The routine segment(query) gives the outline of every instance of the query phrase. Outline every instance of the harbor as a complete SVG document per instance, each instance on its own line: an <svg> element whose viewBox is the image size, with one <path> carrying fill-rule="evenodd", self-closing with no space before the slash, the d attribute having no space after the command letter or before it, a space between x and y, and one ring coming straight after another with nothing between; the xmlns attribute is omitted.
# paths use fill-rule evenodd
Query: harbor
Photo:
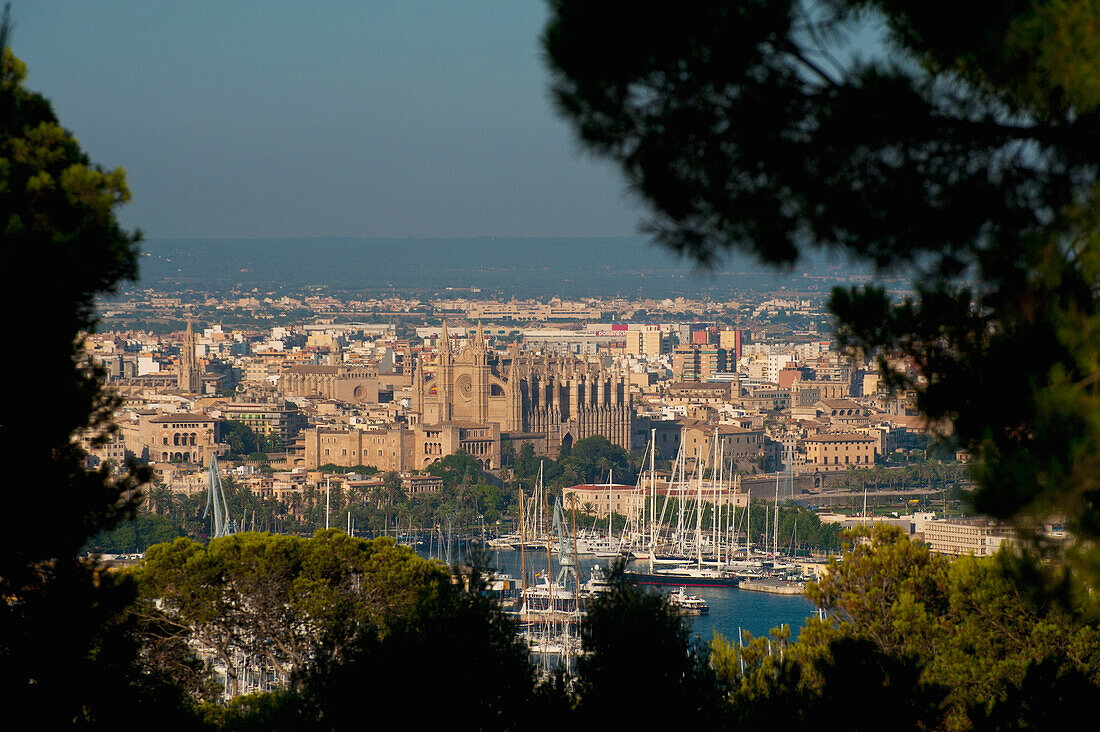
<svg viewBox="0 0 1100 732"><path fill-rule="evenodd" d="M707 614L683 617L693 636L708 643L716 632L730 638L736 637L739 631L746 631L755 636L766 634L770 629L783 625L791 626L792 639L796 639L809 617L815 614L815 606L800 593L796 594L792 591L777 593L749 590L742 582L740 587L690 587L690 593L701 597L710 606ZM521 552L511 551L489 552L490 564L499 576L509 577L509 584L515 584L521 576ZM550 570L556 575L561 569L557 554L543 552L538 556L537 564L528 563L528 588L540 581L535 575ZM589 580L595 567L606 572L610 559L583 555L577 558L577 572L582 583ZM633 560L626 563L627 570L648 568L648 562L644 560ZM679 586L651 587L654 592L672 593L678 591ZM423 556L427 556L426 550L420 550Z"/></svg>

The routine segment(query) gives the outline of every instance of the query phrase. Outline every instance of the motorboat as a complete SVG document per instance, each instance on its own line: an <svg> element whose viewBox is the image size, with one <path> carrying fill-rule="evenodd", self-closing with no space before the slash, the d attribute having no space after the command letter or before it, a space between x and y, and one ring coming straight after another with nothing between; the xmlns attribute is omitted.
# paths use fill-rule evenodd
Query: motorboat
<svg viewBox="0 0 1100 732"><path fill-rule="evenodd" d="M669 602L680 615L695 616L704 615L709 613L709 605L701 597L694 595L688 595L686 591L686 587L682 586L675 592L668 596Z"/></svg>

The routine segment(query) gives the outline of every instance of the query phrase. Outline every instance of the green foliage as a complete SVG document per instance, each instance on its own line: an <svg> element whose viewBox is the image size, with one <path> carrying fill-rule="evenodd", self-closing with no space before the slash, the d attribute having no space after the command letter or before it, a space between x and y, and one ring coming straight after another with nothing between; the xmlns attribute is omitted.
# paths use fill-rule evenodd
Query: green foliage
<svg viewBox="0 0 1100 732"><path fill-rule="evenodd" d="M924 725L962 729L1005 717L1005 705L1036 705L1016 712L1025 716L1039 714L1040 698L1023 699L1010 695L1013 689L1035 688L1035 673L1071 688L1091 688L1093 697L1100 688L1100 633L1063 583L1046 592L1034 580L1041 575L1025 556L1002 553L991 559L961 557L951 561L906 538L898 529L879 524L853 533L841 561L832 560L827 577L807 588L807 594L826 614L827 620L811 619L785 657L800 666L787 685L774 693L802 695L810 700L843 696L833 683L837 668L857 659L837 657L838 644L864 648L881 658L877 662L917 676L906 682L926 715L932 715L930 700L938 700L943 715L924 716ZM759 691L764 681L739 677L739 659L730 657L730 647L718 645L724 678ZM750 664L753 674L772 674L769 664ZM1033 581L1022 581L1026 570Z"/></svg>
<svg viewBox="0 0 1100 732"><path fill-rule="evenodd" d="M558 462L548 458L536 456L532 443L524 443L514 460L512 472L513 479L529 492L535 487L541 465L543 472L543 486L557 485L561 481L562 470Z"/></svg>
<svg viewBox="0 0 1100 732"><path fill-rule="evenodd" d="M351 466L340 466L331 463L319 466L317 470L323 473L339 474L356 473L366 476L375 475L378 471L377 467L361 465Z"/></svg>
<svg viewBox="0 0 1100 732"><path fill-rule="evenodd" d="M439 567L384 539L367 541L351 538L336 530L320 531L311 539L244 532L212 541L205 547L187 539L151 547L136 576L147 613L163 613L178 626L186 629L228 663L237 649L264 660L288 674L303 670L307 664L341 659L364 626L383 628L416 610L428 598L450 584L448 576Z"/></svg>
<svg viewBox="0 0 1100 732"><path fill-rule="evenodd" d="M135 660L120 616L132 592L125 584L106 580L100 569L75 557L90 537L132 515L149 471L132 466L115 477L107 465L96 471L85 471L78 437L85 433L101 445L111 432L110 417L119 401L101 388L101 372L89 364L83 352L83 336L96 326L95 298L137 277L137 234L121 229L114 211L130 197L122 169L106 170L92 163L71 133L61 127L47 99L23 86L26 68L8 46L12 28L6 6L0 25L0 270L5 278L3 309L10 314L25 311L25 283L34 275L48 278L48 296L37 297L29 314L34 330L34 381L47 389L12 388L4 400L0 436L10 459L6 478L21 489L8 492L5 507L14 517L46 516L48 531L38 521L18 520L0 538L0 684L19 695L21 706L35 710L35 723L47 727L117 721L114 705L128 705L128 723L173 712L166 699L161 707L137 702L160 693L130 663Z"/></svg>
<svg viewBox="0 0 1100 732"><path fill-rule="evenodd" d="M575 442L568 454L558 462L563 474L558 481L562 486L589 483L605 483L610 476L618 483L633 484L636 478L636 470L629 452L609 441L603 435L596 435Z"/></svg>
<svg viewBox="0 0 1100 732"><path fill-rule="evenodd" d="M144 514L139 514L132 520L124 522L112 530L101 532L90 539L87 546L88 550L103 553L144 553L151 545L169 542L185 534L178 522L166 517Z"/></svg>
<svg viewBox="0 0 1100 732"><path fill-rule="evenodd" d="M648 227L656 240L707 264L738 248L774 264L789 264L811 249L830 250L870 266L912 272L913 294L897 301L876 285L834 290L831 304L844 346L877 357L890 386L916 389L920 409L975 457L976 505L983 513L1028 523L1056 513L1065 515L1077 536L1100 538L1100 347L1100 164L1100 54L1089 30L1100 23L1100 7L1092 0L1019 3L963 18L941 3L850 0L700 3L671 14L661 5L555 0L543 41L552 72L552 94L586 148L619 164L629 185L653 211ZM884 53L857 57L847 40L872 26L881 34ZM894 370L906 358L914 369Z"/></svg>
<svg viewBox="0 0 1100 732"><path fill-rule="evenodd" d="M792 503L779 506L779 521L778 544L779 552L789 552L793 548L795 552L807 551L832 552L839 551L841 547L841 527L837 524L823 524L815 512ZM749 513L750 523L748 533L755 545L766 544L770 546L773 540L774 524L774 503L755 500ZM737 512L734 521L743 529L742 510ZM765 526L768 531L768 536L764 535Z"/></svg>
<svg viewBox="0 0 1100 732"><path fill-rule="evenodd" d="M588 619L581 629L585 653L579 660L576 684L576 710L582 720L613 719L629 728L662 728L666 725L690 726L718 722L722 711L718 681L708 661L705 649L691 641L682 619L673 611L664 595L653 593L623 581L621 563L610 575L612 589L594 598L589 607ZM653 698L638 698L637 693L639 679L661 693Z"/></svg>
<svg viewBox="0 0 1100 732"><path fill-rule="evenodd" d="M443 726L465 726L493 729L527 728L551 709L563 709L561 690L539 688L514 624L484 593L483 578L475 573L465 586L452 583L445 572L384 540L365 542L339 536L336 532L320 532L314 539L286 541L280 538L243 537L234 548L217 539L206 554L227 555L209 571L200 566L209 559L197 545L181 541L149 557L168 571L157 583L172 613L185 612L192 622L217 623L225 612L240 615L238 605L271 607L258 583L273 572L282 589L272 597L305 624L301 632L307 636L319 621L321 638L308 662L297 666L289 690L238 697L226 707L203 706L207 724L227 730L336 730L362 723L363 716L409 698L409 684L430 669L461 695L461 711L448 703L433 703L405 711L420 725ZM231 576L222 582L250 590L206 612L218 593L191 602L190 591L207 587L177 587L185 571L210 576L227 570ZM286 633L266 640L271 644L287 643ZM339 638L340 652L332 652L330 645ZM270 628L254 626L252 632L266 632ZM245 555L236 550L256 546Z"/></svg>
<svg viewBox="0 0 1100 732"><path fill-rule="evenodd" d="M636 480L636 467L630 453L599 435L576 441L570 450L563 452L558 461L536 456L530 443L524 443L514 461L513 472L515 479L529 491L533 488L541 464L544 485L559 488L588 483L606 483L610 474L616 482L631 484Z"/></svg>
<svg viewBox="0 0 1100 732"><path fill-rule="evenodd" d="M475 459L462 449L455 453L444 457L429 467L427 472L432 475L443 478L445 488L452 489L461 484L468 485L477 481L481 474L481 467Z"/></svg>
<svg viewBox="0 0 1100 732"><path fill-rule="evenodd" d="M300 683L304 707L314 711L320 729L344 729L361 721L364 708L384 708L401 699L409 699L409 681L422 677L426 669L452 689L454 703L444 703L446 692L435 702L418 706L412 712L418 726L433 727L467 726L485 729L523 729L543 724L549 696L537 690L534 669L512 621L481 593L481 581L475 575L468 590L447 584L426 598L390 626L385 633L362 633L346 657L335 663L322 662L303 677Z"/></svg>
<svg viewBox="0 0 1100 732"><path fill-rule="evenodd" d="M242 422L234 420L226 420L221 426L221 433L220 440L230 445L230 455L243 456L259 451L259 435L248 426Z"/></svg>

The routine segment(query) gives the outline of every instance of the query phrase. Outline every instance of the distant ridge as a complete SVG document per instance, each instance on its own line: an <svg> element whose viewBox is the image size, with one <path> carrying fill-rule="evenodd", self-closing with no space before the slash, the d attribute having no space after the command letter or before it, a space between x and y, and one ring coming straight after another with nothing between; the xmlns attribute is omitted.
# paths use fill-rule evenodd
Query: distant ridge
<svg viewBox="0 0 1100 732"><path fill-rule="evenodd" d="M788 286L801 289L808 285L800 270L780 274L746 257L733 257L707 272L642 238L552 238L488 237L466 238L314 238L214 239L161 239L142 242L140 286L221 290L236 286L316 286L344 290L437 291L447 287L478 288L489 293L520 296L669 296L708 293L720 294L733 289Z"/></svg>

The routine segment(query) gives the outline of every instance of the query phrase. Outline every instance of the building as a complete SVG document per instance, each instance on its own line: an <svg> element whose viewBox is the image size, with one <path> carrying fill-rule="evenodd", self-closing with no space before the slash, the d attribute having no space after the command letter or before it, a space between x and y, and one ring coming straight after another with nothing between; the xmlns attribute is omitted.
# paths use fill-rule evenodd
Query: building
<svg viewBox="0 0 1100 732"><path fill-rule="evenodd" d="M573 509L589 512L598 517L607 518L609 510L622 516L633 517L638 514L643 495L635 486L622 484L602 484L596 485L585 484L563 488L563 502L567 510Z"/></svg>
<svg viewBox="0 0 1100 732"><path fill-rule="evenodd" d="M717 445L718 457L727 465L731 460L744 463L759 461L762 457L766 459L764 429L746 429L731 425L713 425L702 423L685 423L683 433L686 459L690 461L702 460L705 465L713 464L715 457L715 449Z"/></svg>
<svg viewBox="0 0 1100 732"><path fill-rule="evenodd" d="M720 347L706 344L679 345L673 350L672 359L674 380L680 382L705 382L714 374L725 373L729 371L728 351Z"/></svg>
<svg viewBox="0 0 1100 732"><path fill-rule="evenodd" d="M398 425L365 430L345 429L309 428L302 432L302 466L311 470L329 464L345 467L366 466L385 472L403 472L424 469L446 456L462 451L472 456L485 470L499 468L501 459L500 452L501 437L499 427L494 423L485 424L451 422L431 425L416 425L411 428Z"/></svg>
<svg viewBox="0 0 1100 732"><path fill-rule="evenodd" d="M711 382L673 382L668 384L665 393L668 399L673 403L710 405L727 404L731 403L740 392L736 374L730 381Z"/></svg>
<svg viewBox="0 0 1100 732"><path fill-rule="evenodd" d="M368 430L352 429L348 430L313 428L303 430L302 435L304 444L303 467L312 470L324 465L334 465L342 467L367 466L385 472L405 472L415 468L416 438L411 430L397 427Z"/></svg>
<svg viewBox="0 0 1100 732"><path fill-rule="evenodd" d="M736 363L741 359L742 353L742 331L738 329L724 329L719 332L719 338L718 345L729 353L733 362Z"/></svg>
<svg viewBox="0 0 1100 732"><path fill-rule="evenodd" d="M1011 530L983 518L973 519L954 519L934 520L923 522L923 537L932 552L956 556L968 554L979 557L985 557L994 554L1004 543L1012 540Z"/></svg>
<svg viewBox="0 0 1100 732"><path fill-rule="evenodd" d="M454 423L468 430L478 426L496 425L499 434L520 433L535 446L538 453L557 457L562 447L591 436L602 435L614 444L630 449L632 417L632 398L626 376L616 368L612 371L573 357L525 356L515 349L508 360L490 352L480 328L474 338L457 354L453 352L445 326L433 371L430 375L422 361L418 362L413 378L412 394L415 423L426 428ZM499 467L498 458L486 467Z"/></svg>
<svg viewBox="0 0 1100 732"><path fill-rule="evenodd" d="M415 496L438 493L442 492L444 485L443 477L434 476L429 474L417 473L415 474L401 474L401 482L402 488L409 497Z"/></svg>
<svg viewBox="0 0 1100 732"><path fill-rule="evenodd" d="M448 422L428 425L422 424L414 427L415 439L415 454L414 463L418 469L424 469L448 455L455 454L461 450L475 459L483 468L488 470L501 467L501 432L498 423Z"/></svg>
<svg viewBox="0 0 1100 732"><path fill-rule="evenodd" d="M626 350L627 354L638 357L644 357L648 359L654 359L667 352L667 340L658 325L647 325L636 329L632 328L626 331Z"/></svg>
<svg viewBox="0 0 1100 732"><path fill-rule="evenodd" d="M285 396L314 397L337 400L350 403L367 404L380 403L380 387L377 371L362 365L297 365L287 368L282 374L279 386ZM386 397L392 397L392 389L385 389Z"/></svg>
<svg viewBox="0 0 1100 732"><path fill-rule="evenodd" d="M197 363L196 352L196 339L190 317L187 326L181 346L177 378L177 388L182 392L189 394L202 393L202 371Z"/></svg>
<svg viewBox="0 0 1100 732"><path fill-rule="evenodd" d="M862 405L850 399L823 399L815 404L815 418L823 421L827 421L834 427L854 429L867 427L870 423L869 410Z"/></svg>
<svg viewBox="0 0 1100 732"><path fill-rule="evenodd" d="M574 507L578 510L591 511L596 517L607 518L609 509L631 520L637 520L643 510L643 503L651 498L648 488L622 484L582 484L563 489L563 501L567 510ZM722 486L706 480L702 485L685 483L671 486L661 478L655 487L656 496L662 499L674 499L694 502L701 498L704 503L715 505L745 507L748 493L740 489L737 480L732 487L727 480Z"/></svg>
<svg viewBox="0 0 1100 732"><path fill-rule="evenodd" d="M140 450L133 450L138 456L153 462L177 462L207 464L211 454L224 454L225 448L217 443L217 419L203 414L180 413L157 416L145 415L139 418L139 430Z"/></svg>
<svg viewBox="0 0 1100 732"><path fill-rule="evenodd" d="M218 406L223 418L242 422L256 433L277 437L282 445L289 445L307 424L306 416L292 403L229 403Z"/></svg>
<svg viewBox="0 0 1100 732"><path fill-rule="evenodd" d="M814 435L803 440L803 446L806 454L805 469L811 471L831 472L846 470L849 466L859 468L873 466L878 439L870 435L860 434L831 433Z"/></svg>

